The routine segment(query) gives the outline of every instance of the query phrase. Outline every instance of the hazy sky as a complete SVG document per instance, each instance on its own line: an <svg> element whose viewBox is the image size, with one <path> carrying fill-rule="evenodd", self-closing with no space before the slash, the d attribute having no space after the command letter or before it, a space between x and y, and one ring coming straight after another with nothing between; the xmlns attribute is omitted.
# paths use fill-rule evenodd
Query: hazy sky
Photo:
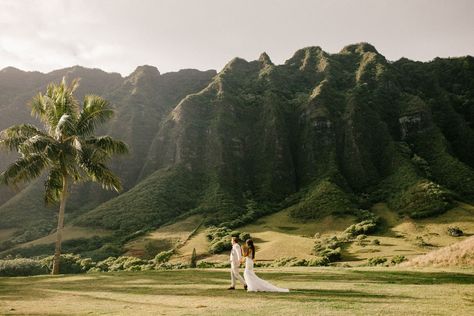
<svg viewBox="0 0 474 316"><path fill-rule="evenodd" d="M265 50L275 63L284 63L297 49L308 46L321 46L326 52L335 53L348 44L364 41L369 42L391 61L403 56L417 60L429 60L437 56L451 56L474 55L474 0L466 0L232 0L32 0L0 0L0 67L13 66L25 70L39 70L44 72L77 64L89 67L95 67L128 75L137 65L148 64L157 66L162 73L185 68L212 69L220 70L231 58L238 56L250 60L256 59Z"/></svg>

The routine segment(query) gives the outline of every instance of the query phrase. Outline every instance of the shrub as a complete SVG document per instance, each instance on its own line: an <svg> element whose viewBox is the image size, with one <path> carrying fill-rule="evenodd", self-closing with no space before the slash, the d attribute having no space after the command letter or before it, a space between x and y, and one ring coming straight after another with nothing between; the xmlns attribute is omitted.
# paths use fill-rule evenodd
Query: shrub
<svg viewBox="0 0 474 316"><path fill-rule="evenodd" d="M314 258L309 260L308 262L308 266L327 266L330 264L330 260L326 257L317 257L319 258Z"/></svg>
<svg viewBox="0 0 474 316"><path fill-rule="evenodd" d="M383 264L387 261L387 258L381 257L373 257L368 259L367 264L369 266L375 266Z"/></svg>
<svg viewBox="0 0 474 316"><path fill-rule="evenodd" d="M342 255L341 252L341 248L339 247L335 249L326 249L319 254L326 258L331 262L333 262L341 260Z"/></svg>
<svg viewBox="0 0 474 316"><path fill-rule="evenodd" d="M315 245L313 249L313 253L318 256L325 257L331 262L337 261L341 259L341 247L345 240L341 240L334 236L330 238L326 238L318 239L315 243Z"/></svg>
<svg viewBox="0 0 474 316"><path fill-rule="evenodd" d="M349 236L354 237L361 234L367 234L372 232L375 231L375 230L377 226L377 222L371 219L369 220L365 220L355 224L353 224L347 228L347 229L343 232Z"/></svg>
<svg viewBox="0 0 474 316"><path fill-rule="evenodd" d="M231 250L232 246L230 239L232 237L237 237L241 240L245 240L251 238L250 234L244 232L236 231L232 231L226 227L212 227L207 230L206 238L210 241L209 248L209 253L216 254Z"/></svg>
<svg viewBox="0 0 474 316"><path fill-rule="evenodd" d="M232 248L231 242L227 240L223 239L220 239L210 244L209 248L209 252L213 254L216 254L231 250Z"/></svg>
<svg viewBox="0 0 474 316"><path fill-rule="evenodd" d="M463 236L463 232L459 227L455 226L451 227L451 226L447 228L448 235L455 237L458 237Z"/></svg>
<svg viewBox="0 0 474 316"><path fill-rule="evenodd" d="M62 254L60 261L60 274L75 274L87 272L91 268L95 266L95 262L94 262L89 258L83 258L79 255L73 254ZM40 261L45 265L51 270L53 261L53 256L48 256Z"/></svg>
<svg viewBox="0 0 474 316"><path fill-rule="evenodd" d="M213 268L215 267L215 263L204 261L202 261L197 264L197 268Z"/></svg>
<svg viewBox="0 0 474 316"><path fill-rule="evenodd" d="M405 256L401 255L397 255L395 256L391 259L391 263L394 265L399 264L407 260L407 258Z"/></svg>
<svg viewBox="0 0 474 316"><path fill-rule="evenodd" d="M371 241L372 246L373 245L378 245L376 246L380 245L380 241L377 239L375 239Z"/></svg>
<svg viewBox="0 0 474 316"><path fill-rule="evenodd" d="M17 259L0 260L0 276L28 276L32 275L49 274L49 269L42 261L25 258L15 258Z"/></svg>
<svg viewBox="0 0 474 316"><path fill-rule="evenodd" d="M164 263L168 262L171 257L174 253L174 250L169 250L167 251L163 251L157 254L154 259L156 263Z"/></svg>

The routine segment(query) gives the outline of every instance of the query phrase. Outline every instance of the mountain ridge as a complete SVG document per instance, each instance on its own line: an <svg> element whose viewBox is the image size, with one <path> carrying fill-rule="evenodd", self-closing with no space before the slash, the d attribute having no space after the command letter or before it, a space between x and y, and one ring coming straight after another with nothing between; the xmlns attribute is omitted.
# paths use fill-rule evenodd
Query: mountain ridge
<svg viewBox="0 0 474 316"><path fill-rule="evenodd" d="M85 196L100 195L92 199L105 203L87 206L70 220L76 224L109 228L129 234L141 229L154 228L185 214L202 214L208 224L236 227L274 211L288 208L295 218L310 220L330 214L355 214L377 202L384 201L402 214L417 217L436 215L449 208L455 199L474 200L474 133L472 128L474 107L474 60L471 56L452 59L436 59L426 64L403 59L390 63L371 44L359 43L344 47L339 53L329 54L316 46L300 49L282 65L275 65L265 52L255 61L233 58L220 72L188 70L163 75L153 66L140 66L104 95L117 107L117 119L104 131L130 143L135 149L127 161L114 165L121 172L127 191L117 197L103 195L91 186ZM0 214L5 214L5 206L0 206ZM133 131L123 132L132 125ZM10 207L9 216L14 216Z"/></svg>

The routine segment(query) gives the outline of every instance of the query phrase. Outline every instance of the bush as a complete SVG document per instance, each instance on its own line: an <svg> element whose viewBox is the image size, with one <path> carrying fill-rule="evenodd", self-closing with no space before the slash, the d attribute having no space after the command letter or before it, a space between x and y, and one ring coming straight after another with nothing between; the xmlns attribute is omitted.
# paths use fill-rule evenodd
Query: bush
<svg viewBox="0 0 474 316"><path fill-rule="evenodd" d="M49 274L49 269L42 261L25 258L17 258L15 259L0 260L0 276L28 276L32 275Z"/></svg>
<svg viewBox="0 0 474 316"><path fill-rule="evenodd" d="M174 250L169 250L167 251L163 251L157 254L154 259L156 263L164 263L168 262L171 257L174 253Z"/></svg>
<svg viewBox="0 0 474 316"><path fill-rule="evenodd" d="M394 265L399 264L407 260L407 258L405 256L401 255L397 255L395 256L391 259L391 263Z"/></svg>
<svg viewBox="0 0 474 316"><path fill-rule="evenodd" d="M232 231L226 227L212 227L207 230L206 238L210 241L209 248L209 253L216 254L231 250L232 246L230 238L233 237L237 237L241 240L245 240L251 238L250 234L244 232L236 231Z"/></svg>
<svg viewBox="0 0 474 316"><path fill-rule="evenodd" d="M221 253L225 251L230 251L232 248L231 242L228 240L223 239L219 239L209 245L209 252L212 254L216 254Z"/></svg>
<svg viewBox="0 0 474 316"><path fill-rule="evenodd" d="M372 219L368 219L370 220L365 220L358 223L351 225L343 232L349 236L354 237L358 235L372 233L370 232L376 231L375 230L377 226L377 222Z"/></svg>
<svg viewBox="0 0 474 316"><path fill-rule="evenodd" d="M387 262L387 258L381 257L373 257L368 259L367 264L369 266L375 266L383 264L386 262Z"/></svg>
<svg viewBox="0 0 474 316"><path fill-rule="evenodd" d="M60 258L60 267L59 274L75 274L87 272L91 268L95 266L95 262L94 262L89 258L83 258L79 255L73 254L62 254ZM54 256L48 256L40 261L50 269L48 270L52 270L53 260Z"/></svg>
<svg viewBox="0 0 474 316"><path fill-rule="evenodd" d="M330 238L326 238L318 239L315 243L313 250L314 254L321 257L325 257L331 262L337 261L341 259L341 247L345 240L341 240L334 236Z"/></svg>
<svg viewBox="0 0 474 316"><path fill-rule="evenodd" d="M455 237L458 237L463 236L463 232L459 227L455 226L453 227L448 227L447 232L448 230L448 235Z"/></svg>
<svg viewBox="0 0 474 316"><path fill-rule="evenodd" d="M135 257L125 256L119 257L110 257L102 261L97 263L94 268L90 269L89 272L96 272L103 271L101 272L118 271L140 271L148 262Z"/></svg>
<svg viewBox="0 0 474 316"><path fill-rule="evenodd" d="M326 257L320 257L318 258L314 258L309 260L308 265L309 266L327 266L330 264L330 260Z"/></svg>
<svg viewBox="0 0 474 316"><path fill-rule="evenodd" d="M197 268L213 268L215 267L215 263L204 261L202 261L197 264Z"/></svg>
<svg viewBox="0 0 474 316"><path fill-rule="evenodd" d="M377 239L373 239L375 240L372 240L371 244L374 245L378 245L376 246L380 245L380 241Z"/></svg>

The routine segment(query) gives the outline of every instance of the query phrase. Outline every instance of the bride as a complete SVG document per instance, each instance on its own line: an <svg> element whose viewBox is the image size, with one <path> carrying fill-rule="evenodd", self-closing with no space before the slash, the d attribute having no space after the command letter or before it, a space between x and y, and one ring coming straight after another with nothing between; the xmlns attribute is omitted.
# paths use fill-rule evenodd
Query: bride
<svg viewBox="0 0 474 316"><path fill-rule="evenodd" d="M289 292L289 289L279 288L260 278L255 274L253 267L254 267L255 249L253 242L250 238L246 242L247 247L244 251L245 263L244 278L248 287L247 291L252 292L262 291L271 292Z"/></svg>

